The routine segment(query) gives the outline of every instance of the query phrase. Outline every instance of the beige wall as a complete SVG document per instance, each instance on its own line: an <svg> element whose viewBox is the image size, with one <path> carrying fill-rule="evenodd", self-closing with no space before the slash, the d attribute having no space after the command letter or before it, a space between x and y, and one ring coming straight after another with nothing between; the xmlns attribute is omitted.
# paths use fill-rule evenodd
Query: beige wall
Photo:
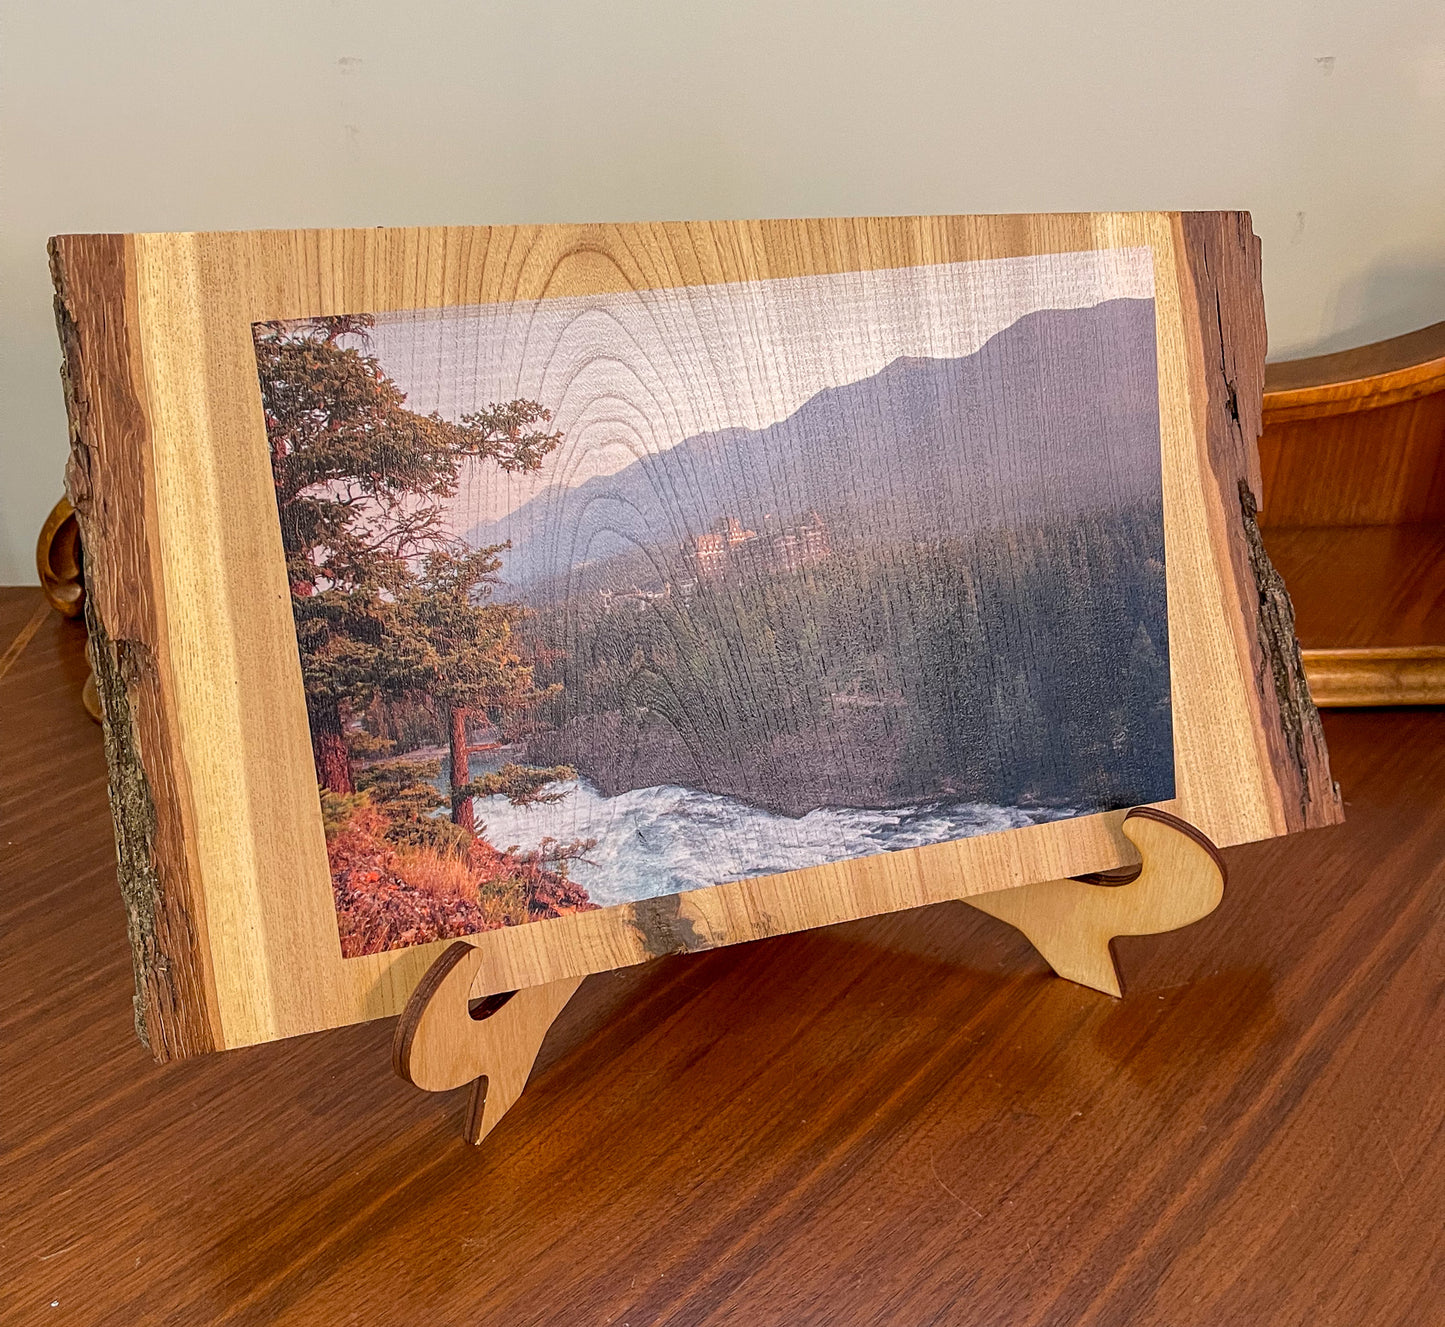
<svg viewBox="0 0 1445 1327"><path fill-rule="evenodd" d="M60 489L65 440L44 241L53 232L769 215L1247 207L1262 238L1273 357L1346 347L1445 318L1445 7L1437 0L1172 3L1168 0L1034 0L793 2L652 0L486 3L481 0L257 0L223 5L202 0L0 0L0 584L33 580L33 536Z"/></svg>

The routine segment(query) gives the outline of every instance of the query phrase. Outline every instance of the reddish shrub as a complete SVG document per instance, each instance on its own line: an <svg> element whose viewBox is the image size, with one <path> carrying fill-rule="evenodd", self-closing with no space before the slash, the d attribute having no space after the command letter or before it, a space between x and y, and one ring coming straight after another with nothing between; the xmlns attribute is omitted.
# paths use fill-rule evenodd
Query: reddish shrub
<svg viewBox="0 0 1445 1327"><path fill-rule="evenodd" d="M550 867L544 854L506 854L478 837L469 847L465 863L457 863L473 887L448 897L426 871L409 881L407 867L417 865L415 849L400 857L388 836L393 821L379 807L363 802L337 823L328 834L328 849L343 957L353 957L441 939L459 938L523 921L555 917L595 907L584 888Z"/></svg>

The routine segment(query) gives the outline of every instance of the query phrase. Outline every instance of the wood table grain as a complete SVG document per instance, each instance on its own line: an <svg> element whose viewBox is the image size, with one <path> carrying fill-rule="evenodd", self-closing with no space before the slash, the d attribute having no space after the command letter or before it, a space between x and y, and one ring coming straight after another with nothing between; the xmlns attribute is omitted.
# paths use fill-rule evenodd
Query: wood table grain
<svg viewBox="0 0 1445 1327"><path fill-rule="evenodd" d="M19 1323L909 1324L1409 1325L1445 1320L1445 1107L1440 1020L1445 842L1445 711L1331 712L1325 723L1349 818L1346 826L1228 852L1231 885L1217 913L1184 932L1119 942L1128 990L1122 1003L1055 979L1015 932L961 905L946 905L592 977L552 1033L529 1089L483 1149L468 1150L458 1138L465 1093L426 1096L390 1076L388 1021L158 1068L131 1035L131 973L105 803L100 735L78 702L85 671L80 626L49 617L0 678L0 965L7 995L0 1021L0 1322ZM39 591L0 591L0 654L29 623Z"/></svg>

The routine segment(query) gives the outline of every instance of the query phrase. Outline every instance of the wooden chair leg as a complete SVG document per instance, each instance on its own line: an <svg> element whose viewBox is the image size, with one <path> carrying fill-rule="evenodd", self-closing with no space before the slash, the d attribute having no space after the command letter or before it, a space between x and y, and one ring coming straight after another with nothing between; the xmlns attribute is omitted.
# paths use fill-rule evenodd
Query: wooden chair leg
<svg viewBox="0 0 1445 1327"><path fill-rule="evenodd" d="M1122 993L1118 972L1109 945L1114 936L1152 934L1180 928L1211 913L1221 900L1226 876L1223 862L1210 840L1185 822L1153 808L1136 808L1124 819L1123 832L1141 852L1142 865L1131 873L1091 878L1054 880L967 898L966 904L1017 927L1026 936L1058 975L1118 998Z"/></svg>
<svg viewBox="0 0 1445 1327"><path fill-rule="evenodd" d="M477 1144L491 1131L522 1092L549 1027L584 979L575 977L481 1001L476 1009L471 1008L470 991L481 963L480 950L460 940L439 957L413 993L398 1022L393 1045L393 1067L401 1077L428 1091L441 1091L473 1083L465 1130L469 1142Z"/></svg>

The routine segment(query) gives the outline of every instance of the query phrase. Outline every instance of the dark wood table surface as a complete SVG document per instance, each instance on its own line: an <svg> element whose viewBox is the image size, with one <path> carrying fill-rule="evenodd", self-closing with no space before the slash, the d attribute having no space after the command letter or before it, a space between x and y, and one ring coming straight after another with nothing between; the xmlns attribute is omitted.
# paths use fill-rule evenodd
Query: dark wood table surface
<svg viewBox="0 0 1445 1327"><path fill-rule="evenodd" d="M591 978L555 1029L524 1098L480 1150L460 1141L464 1093L426 1096L390 1075L390 1021L159 1067L132 1035L130 962L115 879L99 730L82 713L83 631L37 610L38 591L0 591L0 652L34 629L0 680L0 973L0 1322L11 1323L839 1324L1420 1325L1445 1322L1445 1092L1441 1008L1445 985L1445 711L1335 712L1324 721L1350 818L1346 827L1227 852L1231 885L1215 915L1183 932L1119 942L1128 994L1119 1002L1051 977L1021 936L962 905L946 905Z"/></svg>

